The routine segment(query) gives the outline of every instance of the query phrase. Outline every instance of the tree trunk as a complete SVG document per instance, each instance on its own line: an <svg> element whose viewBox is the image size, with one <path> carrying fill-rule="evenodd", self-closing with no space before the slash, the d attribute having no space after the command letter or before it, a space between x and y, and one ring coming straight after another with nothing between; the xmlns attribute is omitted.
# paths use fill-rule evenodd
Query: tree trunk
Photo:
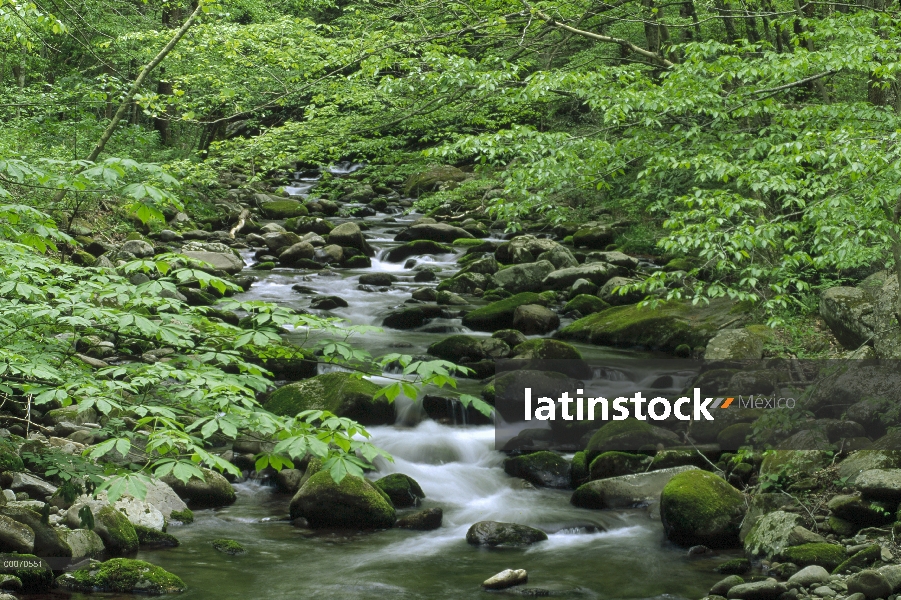
<svg viewBox="0 0 901 600"><path fill-rule="evenodd" d="M732 14L731 3L724 0L715 0L714 4L722 19L724 27L726 31L727 43L734 43L738 37L734 21Z"/></svg>
<svg viewBox="0 0 901 600"><path fill-rule="evenodd" d="M170 115L167 109L154 118L154 129L159 133L162 146L168 146L171 144ZM173 92L172 82L160 80L157 86L157 93L161 96L171 96ZM165 75L165 69L161 68L160 73L161 77Z"/></svg>

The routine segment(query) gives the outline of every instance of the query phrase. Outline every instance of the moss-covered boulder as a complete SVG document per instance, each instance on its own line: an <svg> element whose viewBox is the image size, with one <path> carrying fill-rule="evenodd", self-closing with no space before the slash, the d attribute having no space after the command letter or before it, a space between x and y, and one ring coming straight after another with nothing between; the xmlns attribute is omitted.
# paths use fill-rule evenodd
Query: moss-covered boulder
<svg viewBox="0 0 901 600"><path fill-rule="evenodd" d="M599 298L588 294L579 294L567 302L563 309L563 313L566 314L574 311L585 317L602 311L610 308L610 304Z"/></svg>
<svg viewBox="0 0 901 600"><path fill-rule="evenodd" d="M679 438L675 433L634 418L629 418L621 421L610 421L600 428L591 438L586 448L587 459L591 462L602 453L610 451L635 451L647 446L655 447L658 443L668 447L679 443Z"/></svg>
<svg viewBox="0 0 901 600"><path fill-rule="evenodd" d="M497 301L476 310L470 312L463 317L462 324L466 327L478 331L485 331L492 332L513 327L514 313L518 307L533 304L544 304L538 293L530 292L523 292L502 300Z"/></svg>
<svg viewBox="0 0 901 600"><path fill-rule="evenodd" d="M272 393L264 405L267 410L281 416L293 416L305 410L327 410L341 417L353 419L365 425L391 424L395 421L394 406L384 397L373 399L380 386L346 372L331 372L284 386Z"/></svg>
<svg viewBox="0 0 901 600"><path fill-rule="evenodd" d="M399 473L393 473L381 478L372 483L378 488L386 494L396 508L405 508L418 505L425 495L420 485L412 478L406 475Z"/></svg>
<svg viewBox="0 0 901 600"><path fill-rule="evenodd" d="M434 508L427 509L405 516L397 521L396 527L403 529L426 531L437 529L441 526L443 516L443 512L441 508L434 507Z"/></svg>
<svg viewBox="0 0 901 600"><path fill-rule="evenodd" d="M365 480L351 475L346 476L340 483L336 483L328 471L318 471L301 488L290 503L290 515L292 519L303 517L312 528L332 528L361 530L390 528L394 525L396 518L395 510L386 494Z"/></svg>
<svg viewBox="0 0 901 600"><path fill-rule="evenodd" d="M467 178L466 173L455 167L447 165L437 165L409 177L404 184L403 189L404 193L408 196L418 197L420 194L436 190L443 184L449 182L461 182Z"/></svg>
<svg viewBox="0 0 901 600"><path fill-rule="evenodd" d="M204 475L204 479L193 477L186 483L170 475L161 479L170 486L179 497L195 508L209 508L229 505L235 502L236 498L235 491L228 481L222 474L205 468L201 468Z"/></svg>
<svg viewBox="0 0 901 600"><path fill-rule="evenodd" d="M524 525L491 521L481 521L472 525L467 532L466 541L472 545L492 547L511 547L528 545L548 539L547 534L540 530Z"/></svg>
<svg viewBox="0 0 901 600"><path fill-rule="evenodd" d="M504 464L504 471L512 476L521 478L537 486L566 489L570 487L572 480L570 463L558 454L547 451L541 451L533 453L505 459Z"/></svg>
<svg viewBox="0 0 901 600"><path fill-rule="evenodd" d="M272 219L284 219L307 216L309 212L305 205L300 202L292 200L278 200L267 202L260 204L260 211L265 218Z"/></svg>
<svg viewBox="0 0 901 600"><path fill-rule="evenodd" d="M438 242L427 240L418 240L405 243L392 249L385 255L385 259L389 262L401 262L412 256L449 254L454 253L454 249L450 246Z"/></svg>
<svg viewBox="0 0 901 600"><path fill-rule="evenodd" d="M325 219L314 217L298 217L296 218L290 218L285 221L284 226L287 231L299 234L314 233L318 235L327 235L336 227L329 221Z"/></svg>
<svg viewBox="0 0 901 600"><path fill-rule="evenodd" d="M727 298L713 299L707 306L693 305L689 302L673 301L661 302L655 309L645 308L635 305L616 307L582 318L557 332L555 337L601 345L624 347L641 347L672 352L679 346L685 344L693 347L704 346L721 328L742 322L750 307L743 303L734 303Z"/></svg>
<svg viewBox="0 0 901 600"><path fill-rule="evenodd" d="M8 505L0 507L0 516L11 519L25 526L33 532L33 546L33 550L37 555L47 557L72 557L72 551L61 532L62 530L44 522L40 513L24 506ZM7 551L14 549L6 547Z"/></svg>
<svg viewBox="0 0 901 600"><path fill-rule="evenodd" d="M795 477L811 474L825 466L829 458L828 453L818 450L776 450L766 455L761 464L760 471L760 476L773 475Z"/></svg>
<svg viewBox="0 0 901 600"><path fill-rule="evenodd" d="M680 545L702 544L711 547L734 547L739 545L738 532L746 509L743 494L718 476L702 470L694 470L675 475L662 491L660 503L661 518L667 538Z"/></svg>
<svg viewBox="0 0 901 600"><path fill-rule="evenodd" d="M844 547L838 544L824 543L808 543L786 548L776 557L782 561L791 562L799 566L819 565L830 571L834 570L847 559L847 555Z"/></svg>
<svg viewBox="0 0 901 600"><path fill-rule="evenodd" d="M137 551L139 547L139 542L136 530L126 515L116 509L105 501L87 499L75 502L68 510L66 514L66 522L70 528L80 528L82 521L80 513L83 507L88 507L93 514L94 524L93 530L102 540L107 552L113 555L124 555L131 554Z"/></svg>
<svg viewBox="0 0 901 600"><path fill-rule="evenodd" d="M835 517L852 523L860 527L869 526L880 526L894 521L897 503L893 503L864 499L857 495L837 495L828 502L827 507Z"/></svg>
<svg viewBox="0 0 901 600"><path fill-rule="evenodd" d="M223 538L212 540L211 543L214 549L220 552L231 555L239 555L247 553L245 547L235 540Z"/></svg>
<svg viewBox="0 0 901 600"><path fill-rule="evenodd" d="M589 464L588 466L586 455L584 451L576 452L571 462L571 480L573 488L577 488L589 480Z"/></svg>
<svg viewBox="0 0 901 600"><path fill-rule="evenodd" d="M16 447L12 442L7 439L0 438L0 472L13 471L24 471L25 467Z"/></svg>
<svg viewBox="0 0 901 600"><path fill-rule="evenodd" d="M854 554L834 569L832 574L847 574L862 569L867 568L878 560L881 560L882 549L879 544L872 544Z"/></svg>
<svg viewBox="0 0 901 600"><path fill-rule="evenodd" d="M570 344L557 340L541 338L539 339L532 339L518 345L512 350L512 358L523 360L527 359L548 360L581 360L582 356L580 352Z"/></svg>
<svg viewBox="0 0 901 600"><path fill-rule="evenodd" d="M510 353L510 346L502 340L493 337L489 338L480 338L464 335L453 335L444 338L428 346L428 354L449 361L460 364L486 359L498 359L507 358Z"/></svg>
<svg viewBox="0 0 901 600"><path fill-rule="evenodd" d="M590 481L582 485L575 491L570 500L573 505L581 508L594 509L622 509L657 502L664 488L675 475L697 468L689 466L650 472L638 473Z"/></svg>
<svg viewBox="0 0 901 600"><path fill-rule="evenodd" d="M597 456L591 463L589 469L589 480L597 480L637 473L644 470L647 457L645 456L622 452L612 451L608 451Z"/></svg>
<svg viewBox="0 0 901 600"><path fill-rule="evenodd" d="M173 535L152 528L139 525L135 525L135 529L141 549L149 549L171 547L178 547L180 544L179 540Z"/></svg>
<svg viewBox="0 0 901 600"><path fill-rule="evenodd" d="M796 533L796 529L803 528L803 520L798 514L781 510L774 510L757 516L756 521L747 534L743 542L746 554L752 557L762 557L771 558L778 555L785 549L801 539ZM759 502L760 495L752 501L749 518L754 510L756 504L764 507L783 504L784 500L777 498L770 498L763 502ZM764 494L763 496L776 496L773 494Z"/></svg>
<svg viewBox="0 0 901 600"><path fill-rule="evenodd" d="M177 576L159 567L144 561L118 558L102 562L94 562L87 568L64 574L56 580L59 587L73 591L158 595L181 592L186 589L184 582Z"/></svg>

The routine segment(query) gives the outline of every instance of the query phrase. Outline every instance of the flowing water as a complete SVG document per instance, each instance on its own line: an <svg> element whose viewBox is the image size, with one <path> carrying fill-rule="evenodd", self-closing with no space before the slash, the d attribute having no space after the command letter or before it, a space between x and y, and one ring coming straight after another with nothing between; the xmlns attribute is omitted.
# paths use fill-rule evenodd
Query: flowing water
<svg viewBox="0 0 901 600"><path fill-rule="evenodd" d="M418 407L397 408L411 426L371 427L374 443L393 454L395 463L381 462L374 478L396 471L418 480L427 497L419 508L441 507L445 513L442 528L423 533L397 529L371 533L311 532L293 527L286 521L290 497L252 480L237 484L238 501L222 509L196 511L194 524L170 529L182 542L179 548L141 552L138 556L181 576L189 587L183 600L218 600L338 598L383 600L386 596L415 599L452 599L481 595L480 582L506 568L528 569L529 587L549 591L553 597L615 599L700 598L719 577L711 568L724 556L688 557L686 551L665 542L660 523L646 508L611 511L578 510L569 503L570 491L535 489L505 474L502 467L504 455L494 450L494 429L490 426L447 426L420 417ZM390 263L378 258L397 243L392 241L397 230L420 217L381 214L366 220L375 226L365 233L378 252L369 269L347 269L318 273L283 269L258 273L259 281L241 298L271 301L295 308L307 308L313 295L292 290L297 283L320 293L343 297L350 306L330 312L354 325L379 325L386 314L402 306L412 290L427 284L413 282L413 273L401 263ZM435 321L419 331L388 331L355 335L353 341L376 356L390 352L424 354L428 345L450 333L468 332L456 318ZM522 549L489 550L472 547L464 539L469 525L480 520L514 522L542 528L550 539ZM359 289L360 274L388 271L401 279L390 288ZM439 278L453 274L457 254L433 257L416 257L417 263L440 269ZM213 550L209 541L224 537L238 540L249 550L244 556L228 556ZM297 173L288 193L305 195L319 177L314 173ZM586 358L631 356L629 352L580 344ZM461 379L461 389L477 394L478 382ZM355 169L349 163L332 169L339 174ZM493 594L520 596L522 587ZM310 334L299 330L288 336L299 340Z"/></svg>

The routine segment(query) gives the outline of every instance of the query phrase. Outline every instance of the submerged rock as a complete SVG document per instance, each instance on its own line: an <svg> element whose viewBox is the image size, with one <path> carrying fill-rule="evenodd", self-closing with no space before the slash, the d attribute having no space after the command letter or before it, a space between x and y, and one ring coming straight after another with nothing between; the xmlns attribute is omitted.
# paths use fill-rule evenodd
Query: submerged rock
<svg viewBox="0 0 901 600"><path fill-rule="evenodd" d="M497 547L503 547L527 545L548 539L545 532L528 526L512 523L507 523L492 521L481 521L472 525L467 532L466 539L469 544L482 546Z"/></svg>
<svg viewBox="0 0 901 600"><path fill-rule="evenodd" d="M304 517L312 528L347 528L360 530L389 528L394 525L396 518L395 510L387 496L367 481L351 475L345 476L340 483L336 483L328 471L319 471L307 480L290 502L290 515L292 519Z"/></svg>

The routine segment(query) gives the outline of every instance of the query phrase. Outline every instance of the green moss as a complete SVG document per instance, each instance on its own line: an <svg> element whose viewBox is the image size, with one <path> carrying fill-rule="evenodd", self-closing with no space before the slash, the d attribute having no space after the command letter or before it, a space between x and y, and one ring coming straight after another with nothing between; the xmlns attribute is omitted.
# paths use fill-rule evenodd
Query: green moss
<svg viewBox="0 0 901 600"><path fill-rule="evenodd" d="M382 424L394 422L394 408L383 396L377 400L372 399L381 387L347 372L331 372L282 387L272 393L265 405L266 410L281 416L293 416L305 410L327 410L339 416L353 419L365 424Z"/></svg>
<svg viewBox="0 0 901 600"><path fill-rule="evenodd" d="M221 538L214 540L211 542L214 549L220 552L232 555L238 555L246 553L246 549L238 542L234 540Z"/></svg>
<svg viewBox="0 0 901 600"><path fill-rule="evenodd" d="M545 303L537 293L531 292L524 292L490 304L469 313L462 320L463 325L477 331L487 331L491 332L503 329L512 328L514 311L520 306L531 304L539 304L544 305Z"/></svg>
<svg viewBox="0 0 901 600"><path fill-rule="evenodd" d="M287 342L279 342L260 346L249 344L242 346L240 350L249 362L262 366L273 373L275 379L294 381L316 376L318 360L312 351L294 345Z"/></svg>
<svg viewBox="0 0 901 600"><path fill-rule="evenodd" d="M0 561L14 560L19 561L27 561L33 564L40 563L42 566L35 568L14 568L4 569L4 574L18 578L22 584L22 591L28 593L35 593L48 592L52 588L54 579L53 572L49 565L33 554L4 553L0 555Z"/></svg>
<svg viewBox="0 0 901 600"><path fill-rule="evenodd" d="M574 311L579 312L583 317L597 313L610 308L609 304L598 297L587 294L579 294L567 302L563 309L564 314Z"/></svg>
<svg viewBox="0 0 901 600"><path fill-rule="evenodd" d="M570 344L557 340L541 338L529 340L516 346L513 350L513 357L518 358L526 358L544 360L581 360L582 356L580 352Z"/></svg>
<svg viewBox="0 0 901 600"><path fill-rule="evenodd" d="M460 247L473 247L478 246L484 243L483 240L475 238L461 238L453 241L451 246Z"/></svg>
<svg viewBox="0 0 901 600"><path fill-rule="evenodd" d="M411 507L417 505L421 499L425 498L425 494L419 484L412 478L406 475L399 473L392 473L372 483L374 486L384 492L392 504L398 508Z"/></svg>
<svg viewBox="0 0 901 600"><path fill-rule="evenodd" d="M187 509L180 511L171 511L169 519L179 521L185 524L193 523L194 519L193 512L189 509L185 508Z"/></svg>
<svg viewBox="0 0 901 600"><path fill-rule="evenodd" d="M159 567L143 561L120 558L116 558L92 566L88 568L69 573L60 578L60 585L78 591L89 591L120 593L140 593L156 595L185 591L186 587L180 578Z"/></svg>
<svg viewBox="0 0 901 600"><path fill-rule="evenodd" d="M779 556L780 560L791 562L800 566L819 565L829 570L833 570L846 560L847 556L844 548L840 545L827 543L809 543L785 548Z"/></svg>
<svg viewBox="0 0 901 600"><path fill-rule="evenodd" d="M25 469L22 459L18 454L16 446L9 440L0 438L0 472L9 471L24 471Z"/></svg>
<svg viewBox="0 0 901 600"><path fill-rule="evenodd" d="M346 259L343 263L344 268L367 268L371 267L371 260L368 256L362 255L356 255Z"/></svg>
<svg viewBox="0 0 901 600"><path fill-rule="evenodd" d="M111 506L107 505L103 507L94 515L95 521L102 524L105 530L101 535L107 550L115 553L128 554L137 550L139 546L137 534L134 527L125 515Z"/></svg>
<svg viewBox="0 0 901 600"><path fill-rule="evenodd" d="M571 471L572 485L575 489L588 480L589 472L586 454L583 450L574 454L571 464Z"/></svg>
<svg viewBox="0 0 901 600"><path fill-rule="evenodd" d="M675 258L669 261L663 268L663 270L668 272L681 271L689 272L700 266L701 262L699 259L691 257L682 257L678 258Z"/></svg>
<svg viewBox="0 0 901 600"><path fill-rule="evenodd" d="M276 268L276 263L271 261L265 261L256 264L251 267L255 270L271 270Z"/></svg>
<svg viewBox="0 0 901 600"><path fill-rule="evenodd" d="M147 527L139 525L133 525L138 538L139 543L142 548L163 547L176 547L180 545L179 540L173 535Z"/></svg>
<svg viewBox="0 0 901 600"><path fill-rule="evenodd" d="M539 293L539 297L542 305L546 306L556 304L558 300L558 296L556 292L552 290L547 290Z"/></svg>
<svg viewBox="0 0 901 600"><path fill-rule="evenodd" d="M704 346L723 326L741 321L741 314L751 308L744 304L735 304L727 298L713 299L708 306L694 305L687 301L662 301L653 309L632 305L611 308L585 317L560 330L556 337L604 345L623 347L641 346L653 349L672 351L683 343L693 347Z"/></svg>
<svg viewBox="0 0 901 600"><path fill-rule="evenodd" d="M863 569L871 565L881 558L881 546L877 544L873 544L857 552L834 569L831 573L838 575L851 573L856 569Z"/></svg>
<svg viewBox="0 0 901 600"><path fill-rule="evenodd" d="M707 458L696 450L678 449L672 450L665 450L657 452L651 463L650 470L657 470L675 467L692 465L701 468L710 468L710 462Z"/></svg>
<svg viewBox="0 0 901 600"><path fill-rule="evenodd" d="M742 575L750 572L752 566L749 560L745 558L737 558L724 562L717 566L715 570L719 573L727 575Z"/></svg>
<svg viewBox="0 0 901 600"><path fill-rule="evenodd" d="M647 457L623 452L613 451L608 451L597 456L591 463L589 469L589 479L594 480L637 473L643 469L644 463Z"/></svg>
<svg viewBox="0 0 901 600"><path fill-rule="evenodd" d="M340 483L336 483L328 471L319 471L307 480L292 500L290 506L290 515L293 520L299 517L306 518L312 528L332 527L347 527L355 529L376 529L392 527L396 519L396 513L394 508L381 490L361 478L349 475L344 477Z"/></svg>
<svg viewBox="0 0 901 600"><path fill-rule="evenodd" d="M279 200L261 204L260 209L264 217L271 219L283 219L307 216L309 211L302 203L292 200Z"/></svg>
<svg viewBox="0 0 901 600"><path fill-rule="evenodd" d="M287 219L284 224L285 229L292 232L300 234L309 233L315 233L319 235L327 235L335 226L329 221L324 219L313 217L296 217Z"/></svg>
<svg viewBox="0 0 901 600"><path fill-rule="evenodd" d="M586 449L586 453L589 461L593 461L596 457L605 452L613 450L636 450L647 444L654 445L658 443L672 444L672 440L668 438L662 438L659 430L645 421L641 421L634 418L629 418L621 421L609 421L598 430L590 439ZM600 410L599 405L595 410Z"/></svg>
<svg viewBox="0 0 901 600"><path fill-rule="evenodd" d="M711 473L699 469L676 474L663 489L660 502L661 520L668 538L681 545L704 544L709 546L726 547L738 545L738 533L745 510L744 496L723 479Z"/></svg>

